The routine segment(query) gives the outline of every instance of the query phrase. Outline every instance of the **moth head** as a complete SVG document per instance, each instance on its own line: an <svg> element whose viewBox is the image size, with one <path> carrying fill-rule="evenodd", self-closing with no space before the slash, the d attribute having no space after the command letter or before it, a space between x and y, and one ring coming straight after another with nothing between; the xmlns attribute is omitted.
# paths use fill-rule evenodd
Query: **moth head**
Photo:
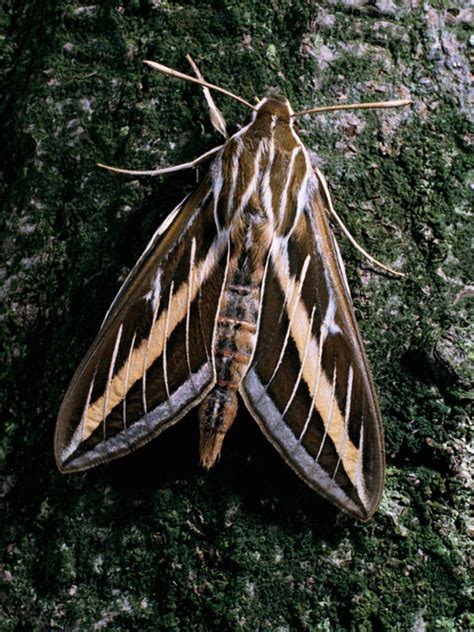
<svg viewBox="0 0 474 632"><path fill-rule="evenodd" d="M284 96L273 91L269 91L265 97L260 100L256 107L256 117L270 116L274 116L279 120L289 124L292 122L293 110L287 98Z"/></svg>

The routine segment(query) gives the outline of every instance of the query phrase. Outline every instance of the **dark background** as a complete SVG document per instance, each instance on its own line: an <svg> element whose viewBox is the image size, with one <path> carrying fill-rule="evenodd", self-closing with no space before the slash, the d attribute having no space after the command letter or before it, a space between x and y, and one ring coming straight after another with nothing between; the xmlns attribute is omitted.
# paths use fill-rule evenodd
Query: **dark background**
<svg viewBox="0 0 474 632"><path fill-rule="evenodd" d="M469 470L467 462L468 296L468 152L467 89L470 15L463 2L323 1L224 2L108 1L92 3L39 1L0 4L0 236L1 240L0 621L2 631L59 630L467 630L467 509ZM385 423L388 470L383 503L372 521L363 525L335 509L302 483L268 443L243 408L226 440L220 464L208 474L198 467L197 420L194 414L130 457L81 475L61 476L55 468L52 446L55 418L72 373L92 340L117 289L160 221L194 185L196 174L185 172L153 179L114 176L96 169L96 161L139 169L188 161L221 142L210 125L200 88L156 74L141 63L150 58L189 73L185 53L193 54L206 78L249 99L275 86L285 92L296 109L339 102L412 97L415 105L401 110L328 114L303 118L300 133L330 182L336 207L356 238L377 258L408 273L402 281L378 273L340 236L356 310L371 363ZM246 110L229 98L215 97L233 131L245 121Z"/></svg>

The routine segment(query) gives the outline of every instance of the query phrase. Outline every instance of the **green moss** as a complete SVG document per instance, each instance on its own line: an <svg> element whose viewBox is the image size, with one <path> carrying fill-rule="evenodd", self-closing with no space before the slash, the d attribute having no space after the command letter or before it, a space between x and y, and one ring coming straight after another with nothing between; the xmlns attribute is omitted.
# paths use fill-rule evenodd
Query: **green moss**
<svg viewBox="0 0 474 632"><path fill-rule="evenodd" d="M2 536L0 570L0 626L2 630L184 630L468 630L467 512L468 490L466 395L470 372L467 349L469 315L464 291L469 271L468 123L464 108L463 76L467 71L467 30L459 10L443 2L408 10L391 5L291 2L102 2L91 6L65 0L4 4L0 12L1 164L2 291L0 389L0 527ZM84 475L62 477L56 472L52 452L53 427L63 392L124 276L140 254L155 226L194 185L193 173L137 183L97 171L96 161L135 167L185 161L217 144L200 91L193 86L152 73L141 61L152 58L187 72L185 53L192 53L207 78L250 99L277 85L297 108L344 99L357 101L395 97L403 85L416 102L411 110L329 115L302 120L302 138L316 153L331 186L337 208L357 239L375 256L408 272L401 282L377 274L341 239L356 308L373 369L385 422L389 472L381 508L369 525L356 524L315 495L286 466L243 411L227 439L220 464L207 475L197 465L197 419L192 415L135 455ZM233 131L247 115L234 101L216 98Z"/></svg>

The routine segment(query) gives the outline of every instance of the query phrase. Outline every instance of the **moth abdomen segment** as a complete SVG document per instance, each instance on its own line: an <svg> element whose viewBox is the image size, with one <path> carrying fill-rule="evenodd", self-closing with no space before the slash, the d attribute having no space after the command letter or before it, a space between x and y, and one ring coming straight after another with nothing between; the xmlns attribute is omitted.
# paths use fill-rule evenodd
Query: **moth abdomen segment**
<svg viewBox="0 0 474 632"><path fill-rule="evenodd" d="M238 401L235 389L232 389L227 386L216 386L202 403L199 409L200 431L200 461L202 466L209 469L213 466L219 457L225 435L231 426L235 418L238 407Z"/></svg>
<svg viewBox="0 0 474 632"><path fill-rule="evenodd" d="M257 337L257 326L260 302L262 275L262 265L252 265L252 257L245 245L249 241L244 238L235 243L228 278L222 296L219 314L216 320L216 327L213 348L216 376L216 384L205 400L201 403L199 411L200 425L200 458L204 467L209 468L213 466L219 456L223 441L226 433L234 421L238 408L237 391L248 370L255 348ZM246 230L252 230L249 225Z"/></svg>

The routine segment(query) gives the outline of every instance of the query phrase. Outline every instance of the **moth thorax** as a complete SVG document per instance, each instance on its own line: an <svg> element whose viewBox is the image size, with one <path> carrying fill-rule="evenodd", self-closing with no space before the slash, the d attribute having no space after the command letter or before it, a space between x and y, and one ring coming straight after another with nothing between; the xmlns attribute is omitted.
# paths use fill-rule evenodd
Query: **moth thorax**
<svg viewBox="0 0 474 632"><path fill-rule="evenodd" d="M279 95L271 94L264 99L259 107L257 116L271 115L287 123L290 123L292 111L288 101L285 97Z"/></svg>
<svg viewBox="0 0 474 632"><path fill-rule="evenodd" d="M225 435L231 426L236 416L238 405L238 401L236 391L225 388L216 387L211 393L201 404L199 408L200 432L200 457L201 465L207 469L209 469L215 464L219 457Z"/></svg>

